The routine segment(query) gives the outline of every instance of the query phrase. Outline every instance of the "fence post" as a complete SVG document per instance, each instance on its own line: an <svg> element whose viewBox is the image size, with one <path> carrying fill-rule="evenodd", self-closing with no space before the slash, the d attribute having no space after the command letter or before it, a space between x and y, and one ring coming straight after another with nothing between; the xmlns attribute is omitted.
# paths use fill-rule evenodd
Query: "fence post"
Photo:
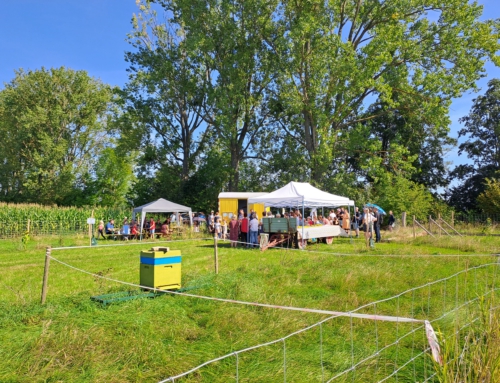
<svg viewBox="0 0 500 383"><path fill-rule="evenodd" d="M43 278L41 301L42 306L45 302L46 298L48 281L49 271L51 252L51 248L49 245L46 249L45 262Z"/></svg>
<svg viewBox="0 0 500 383"><path fill-rule="evenodd" d="M30 219L28 219L27 224L27 232L29 235L30 231Z"/></svg>
<svg viewBox="0 0 500 383"><path fill-rule="evenodd" d="M441 232L441 225L438 226L439 231L439 235L440 237L442 233ZM438 223L441 219L441 215L442 214L438 213Z"/></svg>
<svg viewBox="0 0 500 383"><path fill-rule="evenodd" d="M406 212L403 212L402 215L402 227L406 227L406 216L407 216Z"/></svg>
<svg viewBox="0 0 500 383"><path fill-rule="evenodd" d="M452 211L451 214L451 226L454 227L454 211Z"/></svg>
<svg viewBox="0 0 500 383"><path fill-rule="evenodd" d="M415 215L413 215L413 225L412 223L413 229L413 236L415 240L416 238L416 234L415 219Z"/></svg>
<svg viewBox="0 0 500 383"><path fill-rule="evenodd" d="M215 233L214 238L214 254L215 270L215 274L218 274L218 254L217 237L217 233Z"/></svg>
<svg viewBox="0 0 500 383"><path fill-rule="evenodd" d="M431 232L432 226L431 228L431 223L432 217L433 216L429 215L428 220L429 232Z"/></svg>

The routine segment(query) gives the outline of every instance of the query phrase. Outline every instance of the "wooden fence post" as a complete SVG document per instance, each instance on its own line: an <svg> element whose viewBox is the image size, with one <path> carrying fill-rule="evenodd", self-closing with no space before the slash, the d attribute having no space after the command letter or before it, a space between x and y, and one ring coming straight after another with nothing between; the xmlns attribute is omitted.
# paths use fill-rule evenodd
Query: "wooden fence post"
<svg viewBox="0 0 500 383"><path fill-rule="evenodd" d="M43 305L45 302L47 293L47 289L49 272L50 261L51 253L51 248L49 245L46 249L45 262L44 270L42 287L41 304Z"/></svg>
<svg viewBox="0 0 500 383"><path fill-rule="evenodd" d="M454 227L454 211L452 211L451 214L451 226Z"/></svg>
<svg viewBox="0 0 500 383"><path fill-rule="evenodd" d="M413 229L413 236L415 240L416 238L416 234L415 219L415 215L413 215L413 222L412 220L413 225L412 223Z"/></svg>
<svg viewBox="0 0 500 383"><path fill-rule="evenodd" d="M408 213L404 212L402 214L402 227L406 227L406 218L407 214Z"/></svg>
<svg viewBox="0 0 500 383"><path fill-rule="evenodd" d="M429 231L430 233L432 229L431 224L432 217L430 214L428 220Z"/></svg>
<svg viewBox="0 0 500 383"><path fill-rule="evenodd" d="M217 237L217 233L215 233L214 238L214 254L215 270L215 274L218 274L218 254Z"/></svg>
<svg viewBox="0 0 500 383"><path fill-rule="evenodd" d="M439 230L439 235L440 237L442 233L441 232L441 225L438 226ZM441 215L442 214L438 213L438 221L437 221L438 223L441 219Z"/></svg>

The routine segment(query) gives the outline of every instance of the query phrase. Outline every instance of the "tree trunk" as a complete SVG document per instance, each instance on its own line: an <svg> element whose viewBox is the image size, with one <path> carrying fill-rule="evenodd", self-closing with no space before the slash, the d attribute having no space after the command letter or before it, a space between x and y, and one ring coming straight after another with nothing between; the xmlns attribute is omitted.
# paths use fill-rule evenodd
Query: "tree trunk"
<svg viewBox="0 0 500 383"><path fill-rule="evenodd" d="M236 142L231 142L231 168L232 170L228 186L229 192L234 192L238 191L239 183L239 173L240 155L240 151Z"/></svg>

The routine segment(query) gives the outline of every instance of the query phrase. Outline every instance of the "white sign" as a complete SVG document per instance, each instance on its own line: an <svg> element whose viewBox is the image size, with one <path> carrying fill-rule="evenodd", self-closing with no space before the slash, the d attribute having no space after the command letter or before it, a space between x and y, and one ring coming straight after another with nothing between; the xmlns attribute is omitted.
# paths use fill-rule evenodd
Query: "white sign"
<svg viewBox="0 0 500 383"><path fill-rule="evenodd" d="M88 218L87 220L87 224L95 224L95 218Z"/></svg>

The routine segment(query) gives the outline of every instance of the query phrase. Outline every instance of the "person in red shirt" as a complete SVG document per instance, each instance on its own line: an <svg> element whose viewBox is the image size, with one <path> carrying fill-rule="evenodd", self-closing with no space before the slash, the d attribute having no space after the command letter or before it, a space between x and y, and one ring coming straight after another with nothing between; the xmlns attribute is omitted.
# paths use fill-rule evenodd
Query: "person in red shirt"
<svg viewBox="0 0 500 383"><path fill-rule="evenodd" d="M243 246L248 245L248 223L249 221L247 217L247 215L245 212L244 217L241 221L240 225L240 229L241 233L240 240L241 241Z"/></svg>
<svg viewBox="0 0 500 383"><path fill-rule="evenodd" d="M135 221L133 221L131 225L130 231L131 237L131 238L136 239L137 239L138 235L137 225Z"/></svg>

